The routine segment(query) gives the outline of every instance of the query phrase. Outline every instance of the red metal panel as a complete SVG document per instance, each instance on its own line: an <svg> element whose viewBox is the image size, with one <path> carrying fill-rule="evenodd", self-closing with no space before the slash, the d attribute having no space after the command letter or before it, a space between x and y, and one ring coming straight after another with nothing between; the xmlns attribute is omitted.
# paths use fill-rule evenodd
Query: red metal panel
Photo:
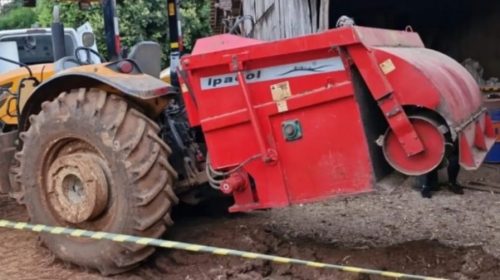
<svg viewBox="0 0 500 280"><path fill-rule="evenodd" d="M410 47L415 48L423 48L425 47L420 37L417 33L397 30L385 30L381 29L364 27L359 27L357 26L353 28L359 39L365 46L371 47L394 46L406 48Z"/></svg>
<svg viewBox="0 0 500 280"><path fill-rule="evenodd" d="M398 96L393 94L394 90L382 71L374 55L363 46L359 45L347 48L349 53L364 79L372 95L377 102L385 117L390 127L396 136L399 143L408 157L413 156L424 151L424 147L422 142L404 111L399 100Z"/></svg>
<svg viewBox="0 0 500 280"><path fill-rule="evenodd" d="M452 125L451 129L460 134L461 160L475 167L489 144L488 133L488 120L480 110L477 88L463 68L445 56L425 49L419 36L415 33L355 27L331 30L323 33L273 42L261 42L228 35L211 37L198 41L192 55L182 58L182 65L187 74L187 82L192 90L190 94L183 93L192 125L200 124L204 132L213 167L217 169L229 169L256 155L266 156L274 160L251 161L241 169L250 174L253 184L246 184L233 193L236 203L230 211L246 211L259 208L277 207L324 198L339 194L358 193L370 190L374 179L368 145L360 115L361 109L356 102L350 72L351 62L357 68L397 137L392 145L402 145L404 152L399 154L403 156L410 174L427 160L428 138L416 133L403 108L408 105L428 108L438 112ZM301 137L291 139L284 136L282 125L288 121L298 122L301 129Z"/></svg>
<svg viewBox="0 0 500 280"><path fill-rule="evenodd" d="M470 74L459 63L443 54L429 49L421 48L406 48L385 47L381 48L373 48L379 64L389 61L393 64L393 70L386 74L388 80L394 88L394 92L401 104L427 108L438 112L446 121L453 133L459 134L461 158L461 165L467 169L477 169L483 161L486 155L485 151L490 150L494 143L491 134L485 127L485 123L491 120L486 116L482 105L479 87Z"/></svg>
<svg viewBox="0 0 500 280"><path fill-rule="evenodd" d="M290 199L291 203L297 203L316 200L341 194L351 194L370 191L374 179L369 156L365 137L357 106L353 96L334 100L298 110L272 116L271 121L273 128L274 136ZM281 128L282 121L296 119L300 121L304 136L300 141L287 142L282 135Z"/></svg>
<svg viewBox="0 0 500 280"><path fill-rule="evenodd" d="M474 170L478 168L487 156L488 151L492 148L495 143L495 137L491 132L490 123L491 125L491 120L485 111L481 111L469 118L469 121L464 123L460 128L459 126L460 162L461 166L467 170Z"/></svg>
<svg viewBox="0 0 500 280"><path fill-rule="evenodd" d="M231 42L242 40L242 38L234 35L220 35L204 38L197 41L194 48L191 56L187 56L182 59L184 69L190 70L223 66L228 73L233 54L234 55L244 55L245 57L240 57L240 61L248 61L251 63L256 60L263 65L277 65L275 59L280 59L279 55L286 56L281 58L289 62L300 61L300 58L295 58L296 54L303 55L304 52L310 52L323 51L326 49L331 49L335 47L359 43L359 39L354 29L348 28L342 29L330 30L323 33L309 35L304 37L300 37L277 41L256 43L248 46L241 46L230 48L225 48L231 40ZM212 52L206 52L203 47L209 45L216 46Z"/></svg>
<svg viewBox="0 0 500 280"><path fill-rule="evenodd" d="M194 94L190 91L191 86L186 84L186 82L182 76L183 75L178 75L179 82L183 99L187 108L190 108L187 112L188 119L191 126L198 126L200 125L200 121L197 108L198 108L196 102ZM187 74L186 72L186 78L188 78Z"/></svg>
<svg viewBox="0 0 500 280"><path fill-rule="evenodd" d="M197 55L213 53L214 52L228 50L232 50L236 48L240 48L258 44L263 42L258 40L227 34L223 34L215 37L210 37L204 38L197 40L196 45L192 53Z"/></svg>
<svg viewBox="0 0 500 280"><path fill-rule="evenodd" d="M438 111L456 126L460 125L481 108L481 97L479 87L470 74L459 63L443 54L429 49L421 48L393 48L376 48L375 53L380 64L390 58L394 65L395 70L386 75L388 79L393 86L396 94L403 104L421 106Z"/></svg>
<svg viewBox="0 0 500 280"><path fill-rule="evenodd" d="M290 40L292 46L283 43L262 48L263 43L224 52L203 53L189 58L190 80L197 103L197 110L214 167L220 169L232 167L268 149L277 150L277 162L271 164L260 161L253 161L244 168L251 175L255 183L255 189L248 188L234 193L237 203L230 211L246 211L251 209L281 206L305 201L316 200L337 194L356 193L370 190L374 179L366 141L363 129L349 76L337 51L331 49L331 45L318 42L313 50L311 43L304 44L303 40ZM271 93L271 85L288 81L291 96L286 100L288 110L280 113ZM303 138L295 141L285 141L281 126L282 122L290 119L299 120L303 130ZM244 67L244 72L230 74L230 69L235 61L237 67ZM338 130L351 134L353 138L339 137ZM238 82L237 75L246 78L245 87ZM209 56L213 64L209 67L204 67ZM352 31L346 30L342 32L352 36ZM225 64L218 64L225 59Z"/></svg>

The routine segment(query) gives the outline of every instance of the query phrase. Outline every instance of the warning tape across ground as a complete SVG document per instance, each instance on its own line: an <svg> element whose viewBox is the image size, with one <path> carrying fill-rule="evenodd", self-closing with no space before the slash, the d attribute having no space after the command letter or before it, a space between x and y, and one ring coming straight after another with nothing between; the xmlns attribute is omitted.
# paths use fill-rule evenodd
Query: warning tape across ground
<svg viewBox="0 0 500 280"><path fill-rule="evenodd" d="M299 259L282 257L271 255L209 246L167 240L139 237L128 235L68 228L43 225L37 225L20 222L16 222L0 219L0 228L7 228L19 230L48 233L50 234L89 238L99 240L108 240L116 242L126 242L172 249L184 250L194 252L203 252L217 255L234 256L250 259L254 259L267 260L275 263L288 264L296 264L316 268L334 269L351 273L357 273L382 276L390 278L403 279L432 280L447 280L443 278L430 277L387 271L340 265L309 261Z"/></svg>

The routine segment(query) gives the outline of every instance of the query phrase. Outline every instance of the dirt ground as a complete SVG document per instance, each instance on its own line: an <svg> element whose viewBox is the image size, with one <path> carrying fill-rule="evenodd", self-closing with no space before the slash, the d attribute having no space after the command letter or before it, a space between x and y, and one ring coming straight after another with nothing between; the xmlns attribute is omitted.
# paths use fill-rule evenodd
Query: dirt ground
<svg viewBox="0 0 500 280"><path fill-rule="evenodd" d="M176 226L164 237L169 239L300 258L369 268L382 269L462 280L469 279L500 279L500 194L467 190L464 196L455 195L444 189L436 193L432 199L424 199L410 187L412 181L393 175L379 184L375 193L354 197L339 198L320 203L294 206L289 208L255 212L248 214L227 214L225 201L212 201L196 207L181 207L175 212ZM103 277L93 271L86 271L74 266L65 264L53 258L49 252L40 246L34 233L0 229L0 279L172 279L176 280L205 279L328 279L371 280L383 278L343 273L338 271L308 268L297 266L274 264L264 261L253 261L232 257L223 257L177 251L161 250L140 267L128 273L108 278ZM27 221L26 211L6 196L0 199L0 217L20 221ZM464 182L486 179L492 182L500 182L500 166L487 166L473 174L462 174L460 179Z"/></svg>

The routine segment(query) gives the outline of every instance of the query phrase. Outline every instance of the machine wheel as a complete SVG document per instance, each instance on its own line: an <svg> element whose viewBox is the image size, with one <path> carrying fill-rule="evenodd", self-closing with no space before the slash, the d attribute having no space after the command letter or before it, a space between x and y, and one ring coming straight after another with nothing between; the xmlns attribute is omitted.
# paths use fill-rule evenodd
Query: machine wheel
<svg viewBox="0 0 500 280"><path fill-rule="evenodd" d="M406 175L415 176L426 174L436 168L443 160L445 152L445 138L439 124L435 121L429 118L422 116L410 116L409 118L416 132L420 138L424 147L424 151L411 157L408 157L393 131L389 128L385 135L383 145L383 153L388 163L396 170Z"/></svg>
<svg viewBox="0 0 500 280"><path fill-rule="evenodd" d="M41 113L30 117L31 127L20 136L24 147L16 156L20 163L17 178L21 183L24 194L22 200L28 210L32 222L55 226L65 226L96 231L104 231L156 238L160 237L172 222L170 218L171 208L178 200L172 188L176 173L167 161L171 150L157 135L160 127L132 107L122 98L97 89L79 89L61 95L53 101L43 103ZM41 241L62 260L98 270L105 275L120 273L134 267L153 253L154 248L140 245L54 235L42 234Z"/></svg>

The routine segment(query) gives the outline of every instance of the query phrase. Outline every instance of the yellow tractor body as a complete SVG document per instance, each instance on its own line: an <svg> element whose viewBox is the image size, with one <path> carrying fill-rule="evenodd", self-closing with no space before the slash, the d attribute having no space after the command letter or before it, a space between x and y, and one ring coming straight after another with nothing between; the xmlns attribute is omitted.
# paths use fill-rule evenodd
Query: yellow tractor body
<svg viewBox="0 0 500 280"><path fill-rule="evenodd" d="M0 87L4 88L4 93L1 98L0 115L0 121L9 126L17 126L18 120L18 111L23 107L24 103L31 94L34 89L33 87L20 89L20 87L22 80L30 77L30 76L26 68L19 68L0 75ZM47 79L54 75L54 68L52 64L45 64L41 65L35 65L30 67L33 73L33 77L40 81ZM18 107L18 98L19 92L21 96L19 100L20 102ZM26 83L24 87L27 87Z"/></svg>
<svg viewBox="0 0 500 280"><path fill-rule="evenodd" d="M34 223L87 228L153 238L158 238L173 224L170 215L173 206L181 200L197 201L197 194L187 195L188 191L206 182L205 163L206 148L201 134L189 126L182 100L177 88L170 85L170 71L161 72L161 46L154 42L140 42L130 50L127 58L122 58L117 46L114 55L108 55L113 62L101 63L105 59L81 39L73 41L64 32L56 5L51 35L47 29L38 40L28 33L24 34L26 39L12 39L8 50L12 53L21 52L18 56L5 56L2 60L18 66L0 67L0 192L9 194L26 206L30 218ZM124 244L94 241L83 243L73 238L46 235L41 237L41 242L62 260L98 270L106 275L119 273L131 269L151 255L155 249L144 245L129 247ZM105 15L105 27L115 22L108 12L114 10L113 2L104 0L102 4ZM37 53L39 60L29 60ZM40 39L45 35L53 38L49 40ZM0 44L4 41L0 30ZM6 53L2 47L1 59Z"/></svg>

